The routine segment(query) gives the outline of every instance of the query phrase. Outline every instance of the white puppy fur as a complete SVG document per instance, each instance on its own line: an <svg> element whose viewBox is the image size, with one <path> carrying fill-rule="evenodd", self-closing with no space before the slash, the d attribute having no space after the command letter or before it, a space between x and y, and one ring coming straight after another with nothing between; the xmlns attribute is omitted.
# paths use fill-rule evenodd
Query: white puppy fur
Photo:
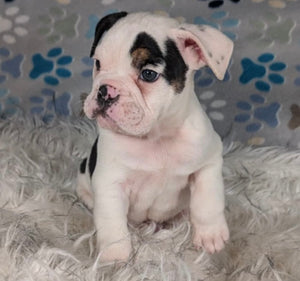
<svg viewBox="0 0 300 281"><path fill-rule="evenodd" d="M92 90L84 103L84 110L88 118L96 119L99 129L99 140L96 144L97 158L92 154L86 164L86 171L79 173L77 192L79 196L94 213L94 220L97 232L97 240L101 261L126 260L130 257L132 246L127 225L128 221L139 223L149 219L159 222L172 218L184 210L188 210L193 227L193 242L196 248L202 248L210 253L220 251L230 236L224 214L224 189L222 175L222 143L200 105L194 91L193 75L195 70L208 65L219 79L223 79L232 53L233 43L219 31L207 26L199 26L178 23L175 19L144 13L137 13L120 17L96 42L95 49L92 55L95 60ZM110 99L117 97L104 111L103 103L99 102L102 85L106 85L107 94ZM154 40L161 51L162 59L153 58L153 43L148 50L147 42L152 42L149 38ZM154 75L158 74L155 80L145 81L145 75ZM91 173L92 157L96 161ZM142 38L150 40L137 40L138 35ZM184 62L180 64L180 55ZM101 23L97 28L101 31ZM182 74L176 74L181 69Z"/></svg>

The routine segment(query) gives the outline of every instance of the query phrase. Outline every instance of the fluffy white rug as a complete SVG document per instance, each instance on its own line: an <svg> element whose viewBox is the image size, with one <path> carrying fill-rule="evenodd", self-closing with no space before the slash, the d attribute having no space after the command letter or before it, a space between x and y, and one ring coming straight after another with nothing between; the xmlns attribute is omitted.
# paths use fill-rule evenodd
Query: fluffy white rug
<svg viewBox="0 0 300 281"><path fill-rule="evenodd" d="M213 255L195 251L190 242L191 227L187 219L183 217L162 225L150 223L131 229L135 251L129 263L109 264L98 263L94 247L95 241L92 216L77 199L74 191L77 169L81 158L85 157L96 134L95 127L84 121L57 122L50 126L24 119L11 122L7 121L0 123L0 216L0 280L16 281L23 280L45 281L64 280L80 281L113 280L162 280L166 281L201 280L239 280L243 281L262 280L291 280L300 281L300 151L287 151L282 148L253 148L229 147L225 153L224 175L226 184L227 216L231 232L231 241L223 252Z"/></svg>

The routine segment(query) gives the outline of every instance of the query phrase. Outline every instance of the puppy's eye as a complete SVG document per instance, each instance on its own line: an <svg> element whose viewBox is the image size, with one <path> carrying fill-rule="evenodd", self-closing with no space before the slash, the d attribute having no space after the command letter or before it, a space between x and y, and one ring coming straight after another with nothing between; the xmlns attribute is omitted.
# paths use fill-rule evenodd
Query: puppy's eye
<svg viewBox="0 0 300 281"><path fill-rule="evenodd" d="M100 66L100 61L96 59L95 62L95 66L97 71L100 71L101 65Z"/></svg>
<svg viewBox="0 0 300 281"><path fill-rule="evenodd" d="M142 71L139 78L144 81L147 82L154 82L159 78L160 74L154 71L149 69L146 69Z"/></svg>

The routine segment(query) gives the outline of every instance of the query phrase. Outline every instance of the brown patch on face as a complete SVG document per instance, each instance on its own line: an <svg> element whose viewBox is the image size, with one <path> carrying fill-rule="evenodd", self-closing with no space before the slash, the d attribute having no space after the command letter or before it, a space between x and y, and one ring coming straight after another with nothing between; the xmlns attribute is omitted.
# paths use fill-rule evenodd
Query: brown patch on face
<svg viewBox="0 0 300 281"><path fill-rule="evenodd" d="M293 106L292 104L290 108L292 115L292 117L289 122L288 125L291 130L295 130L296 128L300 127L300 106L299 106L295 104L293 104Z"/></svg>
<svg viewBox="0 0 300 281"><path fill-rule="evenodd" d="M134 51L133 51L131 55L132 57L132 64L135 68L140 69L141 69L143 65L144 65L147 60L149 60L150 54L149 50L146 48L139 48Z"/></svg>
<svg viewBox="0 0 300 281"><path fill-rule="evenodd" d="M148 34L144 32L138 34L135 41L130 50L130 54L133 59L132 65L139 70L140 70L146 65L150 64L155 66L163 63L163 55L155 39L153 38Z"/></svg>

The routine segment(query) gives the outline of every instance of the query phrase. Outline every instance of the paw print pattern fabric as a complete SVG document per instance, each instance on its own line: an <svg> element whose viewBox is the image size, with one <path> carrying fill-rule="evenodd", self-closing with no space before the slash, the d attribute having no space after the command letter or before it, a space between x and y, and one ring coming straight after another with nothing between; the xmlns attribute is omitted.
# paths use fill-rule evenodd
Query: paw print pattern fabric
<svg viewBox="0 0 300 281"><path fill-rule="evenodd" d="M82 1L65 0L41 1L1 0L0 5L0 120L13 117L20 113L39 118L47 124L56 118L79 118L82 104L80 97L90 91L94 62L89 56L96 26L99 19L108 14L124 10L133 12L143 10L163 15L170 15L180 21L201 25L209 25L220 30L235 43L233 55L223 81L218 81L211 70L206 66L195 73L194 82L195 91L201 105L211 120L217 132L228 142L234 141L254 145L282 145L300 148L300 27L299 22L300 2L296 0L197 0L185 2L178 0L158 0L151 6L147 1L121 0L91 0L88 5Z"/></svg>

